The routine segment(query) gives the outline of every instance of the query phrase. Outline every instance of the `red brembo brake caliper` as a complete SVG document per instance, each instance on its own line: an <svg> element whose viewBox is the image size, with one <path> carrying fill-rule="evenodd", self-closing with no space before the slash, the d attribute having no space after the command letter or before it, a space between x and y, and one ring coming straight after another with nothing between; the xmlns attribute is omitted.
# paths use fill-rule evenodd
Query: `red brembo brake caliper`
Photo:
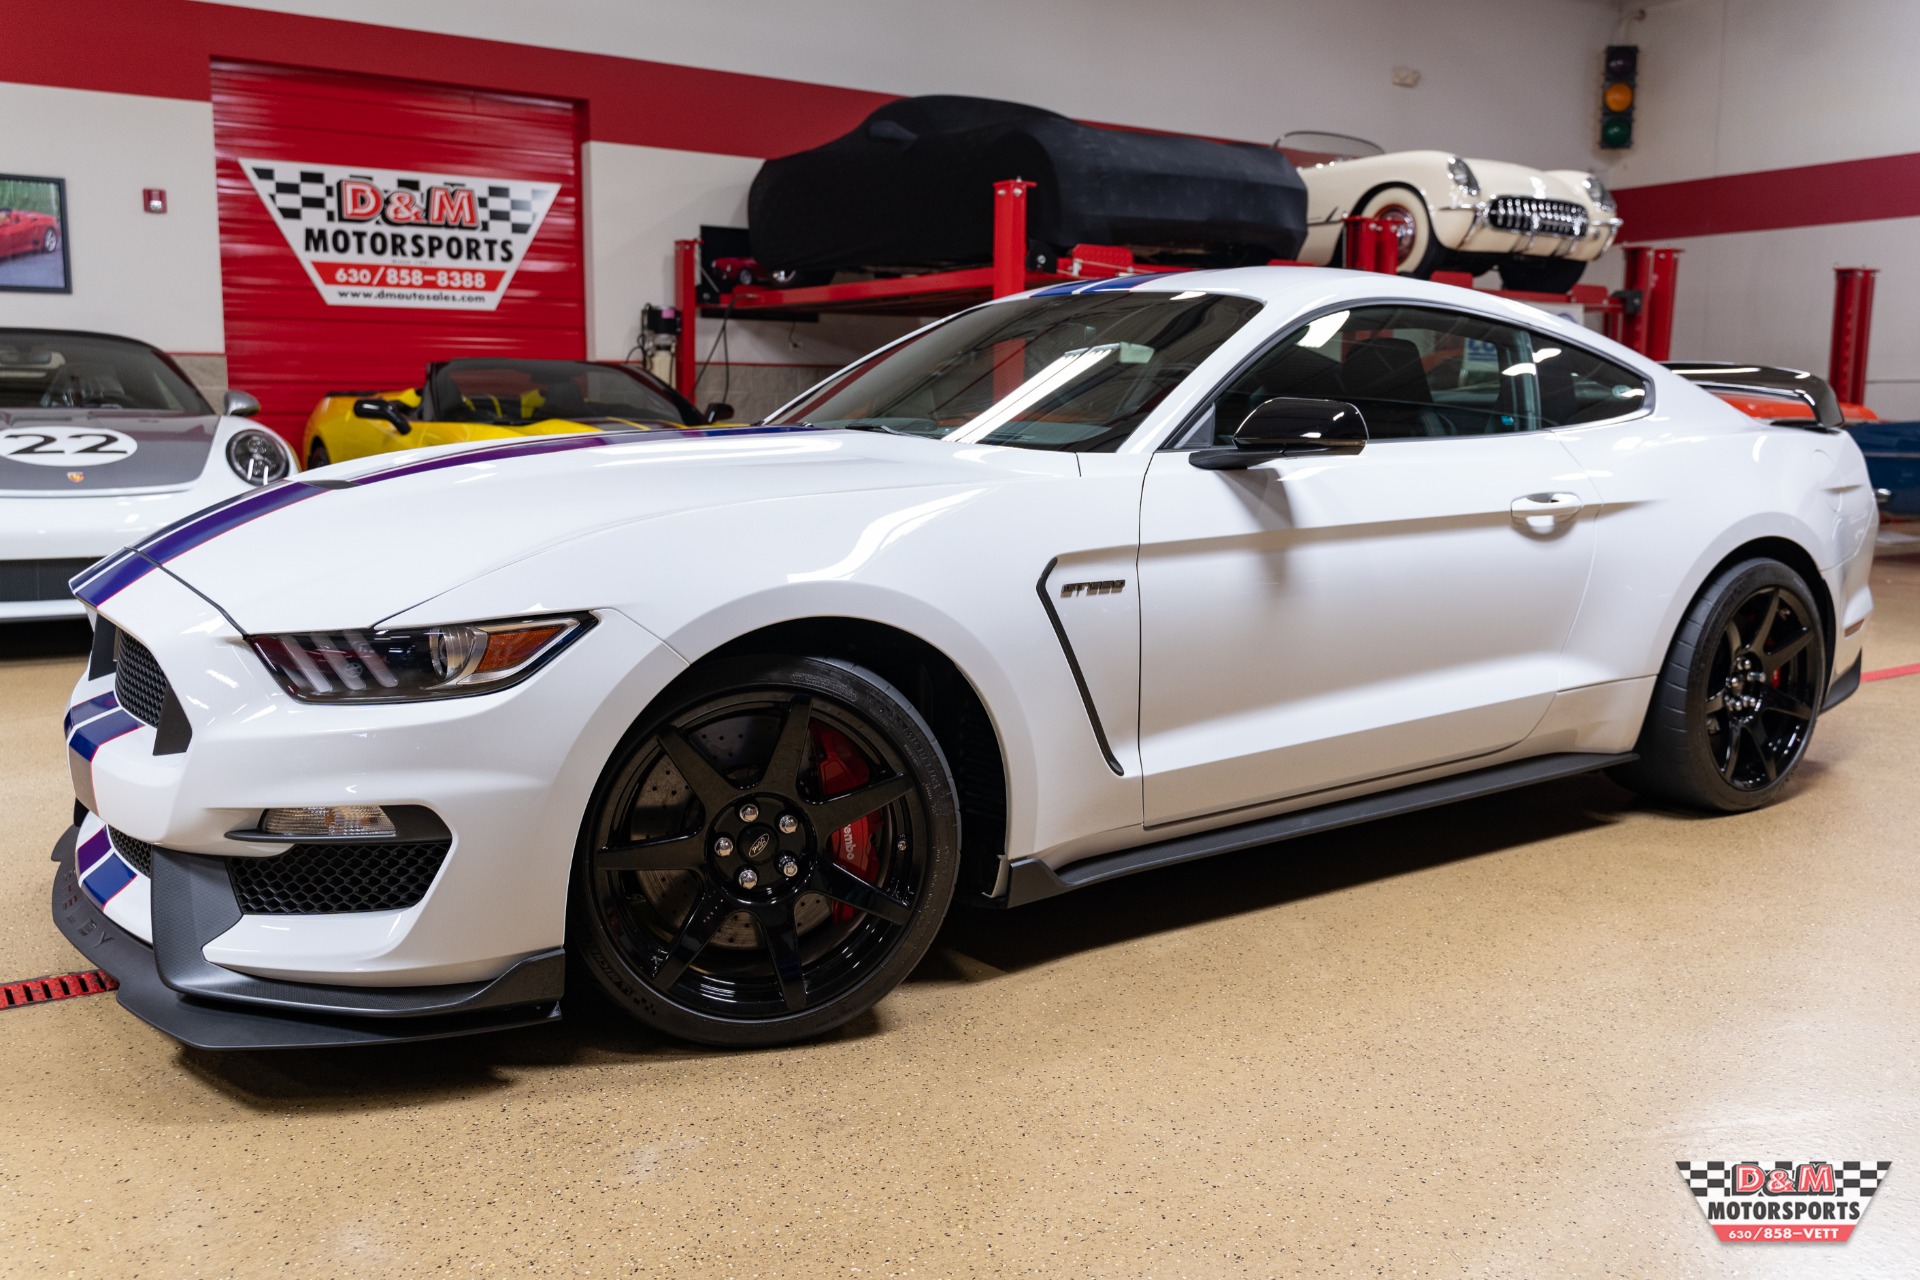
<svg viewBox="0 0 1920 1280"><path fill-rule="evenodd" d="M871 766L851 741L835 729L816 721L811 726L813 742L819 756L818 777L823 799L830 799L866 785L871 778ZM863 817L832 833L827 842L834 861L863 880L872 883L877 880L879 861L874 845L878 835L876 822L870 817ZM846 922L857 913L853 907L836 902L832 909L835 921Z"/></svg>

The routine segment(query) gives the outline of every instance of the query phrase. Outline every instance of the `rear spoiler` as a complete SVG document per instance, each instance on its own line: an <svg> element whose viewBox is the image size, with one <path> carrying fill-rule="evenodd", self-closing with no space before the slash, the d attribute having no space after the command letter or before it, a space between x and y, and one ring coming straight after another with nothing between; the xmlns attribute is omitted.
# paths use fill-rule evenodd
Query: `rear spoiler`
<svg viewBox="0 0 1920 1280"><path fill-rule="evenodd" d="M1812 419L1784 418L1771 420L1773 425L1813 430L1832 431L1844 428L1845 420L1830 392L1825 398L1806 388L1694 379L1690 379L1696 386L1713 393L1722 392L1766 398L1791 399L1806 404L1814 415Z"/></svg>
<svg viewBox="0 0 1920 1280"><path fill-rule="evenodd" d="M1791 418L1773 420L1775 425L1827 431L1842 429L1846 421L1838 398L1827 381L1809 372L1787 368L1712 361L1664 361L1665 367L1707 391L1769 399L1786 399L1806 404L1812 413L1812 421Z"/></svg>

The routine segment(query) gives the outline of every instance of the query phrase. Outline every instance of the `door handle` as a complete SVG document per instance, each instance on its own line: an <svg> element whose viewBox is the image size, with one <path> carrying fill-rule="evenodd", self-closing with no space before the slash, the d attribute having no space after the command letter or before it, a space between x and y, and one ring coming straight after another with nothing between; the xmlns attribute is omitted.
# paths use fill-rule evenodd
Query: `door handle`
<svg viewBox="0 0 1920 1280"><path fill-rule="evenodd" d="M1514 520L1529 521L1545 518L1556 521L1570 519L1584 509L1584 502L1577 494L1564 492L1531 494L1514 499L1510 508Z"/></svg>

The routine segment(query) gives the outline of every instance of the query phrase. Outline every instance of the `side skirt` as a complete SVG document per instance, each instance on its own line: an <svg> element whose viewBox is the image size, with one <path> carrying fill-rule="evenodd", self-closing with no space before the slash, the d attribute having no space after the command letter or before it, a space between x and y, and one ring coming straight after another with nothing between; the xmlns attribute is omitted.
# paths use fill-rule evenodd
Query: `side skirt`
<svg viewBox="0 0 1920 1280"><path fill-rule="evenodd" d="M1862 680L1864 655L1860 655L1848 669L1833 681L1821 708L1823 712L1832 709L1853 695L1858 689Z"/></svg>
<svg viewBox="0 0 1920 1280"><path fill-rule="evenodd" d="M1313 808L1089 858L1057 870L1032 857L1017 859L1010 865L1006 895L987 905L1012 907L1052 897L1071 890L1133 874L1514 789L1531 784L1598 771L1634 761L1637 754L1560 753L1523 760Z"/></svg>

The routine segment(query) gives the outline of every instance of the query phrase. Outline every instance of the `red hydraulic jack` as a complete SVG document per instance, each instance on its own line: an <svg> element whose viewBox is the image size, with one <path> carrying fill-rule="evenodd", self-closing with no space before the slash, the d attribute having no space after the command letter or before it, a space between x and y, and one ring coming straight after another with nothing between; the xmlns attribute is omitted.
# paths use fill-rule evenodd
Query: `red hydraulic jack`
<svg viewBox="0 0 1920 1280"><path fill-rule="evenodd" d="M1345 218L1343 239L1344 257L1341 265L1351 269L1390 274L1397 273L1400 256L1399 239L1390 225L1380 218L1356 215Z"/></svg>
<svg viewBox="0 0 1920 1280"><path fill-rule="evenodd" d="M1828 380L1840 402L1857 405L1864 403L1873 298L1877 269L1854 267L1835 267L1836 285Z"/></svg>

